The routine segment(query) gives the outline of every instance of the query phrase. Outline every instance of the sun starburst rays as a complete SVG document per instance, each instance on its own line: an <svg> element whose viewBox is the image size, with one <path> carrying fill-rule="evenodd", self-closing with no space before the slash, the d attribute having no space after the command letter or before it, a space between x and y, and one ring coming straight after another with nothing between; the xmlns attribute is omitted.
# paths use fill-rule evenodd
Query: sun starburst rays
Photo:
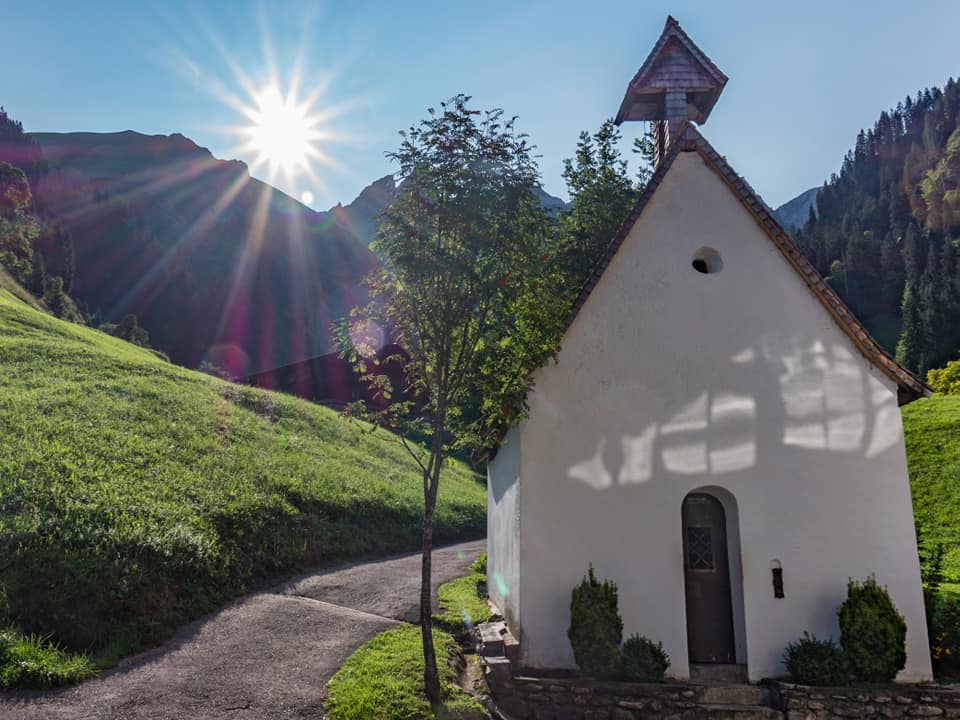
<svg viewBox="0 0 960 720"><path fill-rule="evenodd" d="M312 112L308 101L299 101L296 95L296 85L292 84L290 90L284 95L276 84L270 84L255 94L252 105L243 109L243 114L249 123L235 129L243 144L238 151L255 155L251 168L255 173L263 167L271 181L282 173L286 182L293 183L300 174L312 175L315 163L324 163L325 156L320 147L323 141L330 139L330 133L325 129L320 114Z"/></svg>

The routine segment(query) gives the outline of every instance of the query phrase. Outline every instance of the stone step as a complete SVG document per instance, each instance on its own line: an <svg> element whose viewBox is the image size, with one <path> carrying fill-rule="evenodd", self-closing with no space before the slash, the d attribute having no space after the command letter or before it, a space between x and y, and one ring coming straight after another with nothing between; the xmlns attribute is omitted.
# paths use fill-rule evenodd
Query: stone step
<svg viewBox="0 0 960 720"><path fill-rule="evenodd" d="M768 705L770 700L768 688L751 685L736 685L707 685L699 686L694 689L696 693L695 700L699 703L711 705L740 705L745 706Z"/></svg>
<svg viewBox="0 0 960 720"><path fill-rule="evenodd" d="M783 720L784 716L782 712L769 707L754 705L716 704L704 704L699 706L698 710L702 711L704 717L710 720Z"/></svg>
<svg viewBox="0 0 960 720"><path fill-rule="evenodd" d="M747 669L746 665L736 664L690 664L690 681L695 682L718 683L746 683L748 679Z"/></svg>

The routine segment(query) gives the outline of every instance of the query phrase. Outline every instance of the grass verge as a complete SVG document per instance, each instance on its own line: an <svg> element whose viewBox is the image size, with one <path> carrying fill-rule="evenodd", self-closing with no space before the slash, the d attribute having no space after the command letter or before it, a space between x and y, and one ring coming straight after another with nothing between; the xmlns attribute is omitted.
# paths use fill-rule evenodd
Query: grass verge
<svg viewBox="0 0 960 720"><path fill-rule="evenodd" d="M431 720L435 718L460 718L487 717L475 700L456 685L458 677L464 666L463 656L457 638L466 635L475 623L487 621L491 614L484 598L486 590L486 552L471 565L471 574L442 584L438 591L441 613L434 615L434 640L445 703L443 707L435 716L423 692L423 662L420 630L418 626L403 626L382 633L357 650L330 680L327 707L327 720L365 720L376 717L385 720Z"/></svg>
<svg viewBox="0 0 960 720"><path fill-rule="evenodd" d="M915 518L923 544L941 544L945 550L943 571L947 578L954 582L960 581L960 396L946 396L914 401L902 408L908 462Z"/></svg>
<svg viewBox="0 0 960 720"><path fill-rule="evenodd" d="M463 661L460 648L453 636L435 628L434 640L444 699L444 708L435 716L422 690L424 669L420 630L419 626L405 625L381 633L353 653L328 684L327 720L368 720L373 717L388 720L431 720L435 717L458 718L475 716L479 708L474 699L455 684Z"/></svg>
<svg viewBox="0 0 960 720"><path fill-rule="evenodd" d="M485 573L476 572L479 561L474 563L471 574L445 583L438 590L440 613L433 615L434 621L439 627L458 636L467 635L477 624L488 621L491 616L491 610L485 599L487 579ZM482 557L485 570L485 553Z"/></svg>
<svg viewBox="0 0 960 720"><path fill-rule="evenodd" d="M150 352L100 332L52 318L31 308L0 288L0 594L5 588L12 622L25 633L50 637L67 649L90 651L101 666L169 636L179 626L258 584L321 562L414 550L419 546L422 509L422 481L406 453L389 434L344 421L335 412L292 397L229 383L167 363ZM436 514L436 542L441 543L483 536L485 529L485 486L482 478L460 462L446 463Z"/></svg>
<svg viewBox="0 0 960 720"><path fill-rule="evenodd" d="M66 652L53 643L36 635L25 635L12 629L0 630L0 688L20 688L43 689L65 684L77 683L93 675L96 670L94 664L86 654Z"/></svg>

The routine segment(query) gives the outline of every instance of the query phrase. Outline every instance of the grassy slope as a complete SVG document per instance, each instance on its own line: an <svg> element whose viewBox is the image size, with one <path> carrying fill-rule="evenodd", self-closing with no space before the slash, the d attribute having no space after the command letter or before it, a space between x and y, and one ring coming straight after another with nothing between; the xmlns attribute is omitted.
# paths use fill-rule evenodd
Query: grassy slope
<svg viewBox="0 0 960 720"><path fill-rule="evenodd" d="M0 265L0 291L5 290L18 299L35 309L42 310L43 306L35 297L18 283L2 265Z"/></svg>
<svg viewBox="0 0 960 720"><path fill-rule="evenodd" d="M903 414L915 515L924 539L942 542L947 550L945 561L945 572L951 579L960 580L960 396L952 396L918 400L904 407Z"/></svg>
<svg viewBox="0 0 960 720"><path fill-rule="evenodd" d="M115 655L160 639L181 622L209 610L263 577L320 561L417 547L422 500L421 484L402 448L383 433L368 433L326 409L289 397L231 384L169 364L121 340L38 313L0 289L0 585L5 585L15 619L24 630L50 632L71 647L105 649ZM437 516L437 541L481 536L485 528L485 490L481 479L461 464L451 463L441 488Z"/></svg>

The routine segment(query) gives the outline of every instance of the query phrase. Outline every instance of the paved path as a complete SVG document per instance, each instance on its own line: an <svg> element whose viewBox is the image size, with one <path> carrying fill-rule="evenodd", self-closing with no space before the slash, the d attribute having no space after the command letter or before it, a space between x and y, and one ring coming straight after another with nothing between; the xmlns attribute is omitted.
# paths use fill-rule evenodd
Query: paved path
<svg viewBox="0 0 960 720"><path fill-rule="evenodd" d="M0 694L0 718L22 720L266 720L296 718L322 718L326 682L353 650L382 630L417 617L420 555L410 555L318 571L267 591L249 595L212 614L181 629L174 638L159 647L123 661L117 668L79 686L40 693ZM482 540L435 550L433 566L434 586L465 573L469 564L485 548Z"/></svg>

